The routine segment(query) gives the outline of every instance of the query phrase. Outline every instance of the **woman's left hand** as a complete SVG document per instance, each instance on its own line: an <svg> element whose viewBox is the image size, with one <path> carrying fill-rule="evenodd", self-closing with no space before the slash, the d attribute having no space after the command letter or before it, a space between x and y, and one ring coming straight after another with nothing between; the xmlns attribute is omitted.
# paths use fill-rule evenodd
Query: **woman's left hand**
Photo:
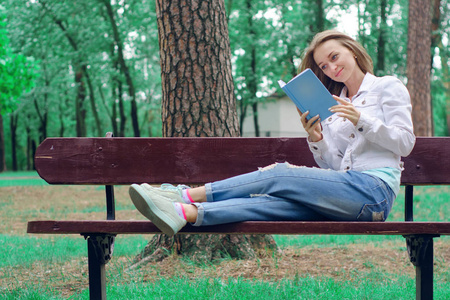
<svg viewBox="0 0 450 300"><path fill-rule="evenodd" d="M338 113L338 116L345 118L349 120L356 126L358 122L360 117L360 113L354 106L351 102L347 102L347 101L337 96L333 95L333 98L340 104L330 107L330 111L334 113Z"/></svg>

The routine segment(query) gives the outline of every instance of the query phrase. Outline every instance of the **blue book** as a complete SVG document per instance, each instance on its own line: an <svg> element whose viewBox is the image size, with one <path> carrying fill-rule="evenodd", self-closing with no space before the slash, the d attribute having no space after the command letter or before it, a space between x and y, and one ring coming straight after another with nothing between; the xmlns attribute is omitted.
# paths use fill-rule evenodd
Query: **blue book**
<svg viewBox="0 0 450 300"><path fill-rule="evenodd" d="M306 69L296 76L287 83L281 80L278 81L279 85L288 96L295 104L302 113L309 111L308 120L319 114L321 122L333 114L329 109L331 107L339 103L335 100L334 100L331 94L313 72L309 69Z"/></svg>

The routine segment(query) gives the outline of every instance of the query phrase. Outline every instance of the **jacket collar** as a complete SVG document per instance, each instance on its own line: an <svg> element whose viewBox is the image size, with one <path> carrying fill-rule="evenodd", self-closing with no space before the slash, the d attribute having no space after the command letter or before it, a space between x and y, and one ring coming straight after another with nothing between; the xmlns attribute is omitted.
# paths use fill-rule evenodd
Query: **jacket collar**
<svg viewBox="0 0 450 300"><path fill-rule="evenodd" d="M358 97L361 93L369 91L371 87L375 82L377 78L376 76L368 72L367 72L364 77L363 81L357 93L353 98L354 98ZM347 88L345 85L344 87L341 91L340 96L342 98L347 99Z"/></svg>

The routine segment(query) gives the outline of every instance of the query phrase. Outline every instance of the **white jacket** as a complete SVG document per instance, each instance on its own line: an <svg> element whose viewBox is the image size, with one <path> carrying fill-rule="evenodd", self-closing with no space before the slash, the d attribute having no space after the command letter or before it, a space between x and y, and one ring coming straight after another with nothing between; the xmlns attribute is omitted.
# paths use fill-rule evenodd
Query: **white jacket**
<svg viewBox="0 0 450 300"><path fill-rule="evenodd" d="M408 91L401 81L391 76L377 77L367 72L358 92L352 99L353 106L361 112L360 119L355 127L351 121L338 117L336 113L322 122L322 128L323 139L318 142L312 142L308 140L310 148L318 165L323 168L330 168L336 170L347 170L364 171L378 168L389 167L402 170L401 156L407 156L412 150L415 143L411 114L412 108ZM341 93L340 97L350 101L346 96L347 90L345 86Z"/></svg>

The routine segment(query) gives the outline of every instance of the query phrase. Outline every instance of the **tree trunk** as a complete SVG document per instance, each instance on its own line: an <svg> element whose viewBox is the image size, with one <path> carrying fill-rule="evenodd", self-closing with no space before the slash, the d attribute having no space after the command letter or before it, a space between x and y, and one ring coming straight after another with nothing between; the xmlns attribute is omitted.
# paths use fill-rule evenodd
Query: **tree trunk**
<svg viewBox="0 0 450 300"><path fill-rule="evenodd" d="M67 99L69 98L67 89L62 88L60 89L64 91L64 100L60 100L58 104L59 110L59 122L60 126L59 133L59 137L64 137L65 131L65 125L64 120L65 110L64 104L68 103L68 101Z"/></svg>
<svg viewBox="0 0 450 300"><path fill-rule="evenodd" d="M413 108L412 115L414 126L414 131L417 136L432 136L433 132L432 121L431 103L430 82L430 65L431 55L430 51L431 43L431 33L430 0L410 0L409 5L408 45L407 54L407 73L408 81L407 85L411 98Z"/></svg>
<svg viewBox="0 0 450 300"><path fill-rule="evenodd" d="M112 84L112 92L113 90L112 97L112 105L111 112L109 108L102 89L102 86L99 86L98 89L100 96L100 97L105 108L106 113L111 123L112 131L114 136L118 136L117 119L116 98L117 98L115 94L115 83L113 79ZM110 131L109 128L108 131Z"/></svg>
<svg viewBox="0 0 450 300"><path fill-rule="evenodd" d="M11 138L12 164L12 168L13 172L18 170L17 157L17 129L18 117L18 113L11 113L10 116L10 130Z"/></svg>
<svg viewBox="0 0 450 300"><path fill-rule="evenodd" d="M95 99L95 95L93 85L89 75L87 71L87 68L85 64L83 67L83 72L85 76L86 80L88 84L89 93L89 97L91 106L91 108L94 118L96 126L97 134L98 137L102 137L105 133L103 131L100 119L98 112L96 103Z"/></svg>
<svg viewBox="0 0 450 300"><path fill-rule="evenodd" d="M83 80L82 81L83 74L81 70L80 70L78 66L74 65L76 71L74 75L75 77L76 88L77 90L75 103L76 125L76 133L77 137L85 137L87 133L86 130L86 110L84 106L84 101L86 96L86 92Z"/></svg>
<svg viewBox="0 0 450 300"><path fill-rule="evenodd" d="M34 104L38 118L40 122L39 131L39 142L42 142L47 136L48 111L47 107L48 99L48 93L46 92L43 95L43 103L44 109L41 110L39 107L38 102L36 97L34 97ZM45 81L45 90L50 92L50 81L45 74L44 83ZM83 122L80 124L84 124L85 115L83 115ZM45 68L44 69L44 75L45 73L46 75ZM86 135L81 135L84 136Z"/></svg>
<svg viewBox="0 0 450 300"><path fill-rule="evenodd" d="M87 133L86 126L86 109L84 106L84 102L86 95L86 90L84 84L83 78L85 74L83 70L86 66L82 64L80 57L75 57L72 63L73 68L75 71L74 75L74 79L76 86L77 90L75 102L76 132L77 137L85 137ZM51 15L53 20L57 26L61 29L67 39L69 43L76 53L79 51L77 43L73 37L69 32L66 27L63 23L63 21L56 17L52 11L48 8L46 2L41 2L41 4L46 11Z"/></svg>
<svg viewBox="0 0 450 300"><path fill-rule="evenodd" d="M234 88L231 70L231 58L224 4L223 0L198 1L188 7L183 0L164 1L156 0L160 44L162 79L162 116L164 136L193 137L204 137L217 136L230 137L239 135L238 121L235 104ZM223 257L244 258L255 257L263 252L276 249L276 245L271 236L210 235L177 235L171 238L165 235L156 235L149 243L142 253L135 260L135 266L150 261L161 260L172 253L188 256L193 261L209 261Z"/></svg>
<svg viewBox="0 0 450 300"><path fill-rule="evenodd" d="M325 30L325 24L324 9L323 0L316 0L317 18L317 24L316 22L317 28L317 32L321 32L321 31Z"/></svg>
<svg viewBox="0 0 450 300"><path fill-rule="evenodd" d="M239 134L235 104L234 89L231 68L231 56L228 33L223 0L215 0L211 1L201 0L188 5L182 0L168 1L156 0L161 62L162 90L162 110L163 136L235 136Z"/></svg>
<svg viewBox="0 0 450 300"><path fill-rule="evenodd" d="M32 157L32 147L31 149L32 141L32 137L31 128L28 122L26 121L25 124L25 129L27 137L26 150L26 161L27 165L26 170L32 170L33 161L34 157ZM29 120L31 119L30 115L27 115L25 120Z"/></svg>
<svg viewBox="0 0 450 300"><path fill-rule="evenodd" d="M448 46L444 46L442 39L441 28L441 13L440 9L441 5L441 0L434 0L432 10L433 8L432 19L432 55L430 65L432 66L433 63L434 51L437 46L439 50L439 55L441 59L442 75L442 83L444 87L445 93L445 99L448 99L445 103L445 119L447 126L446 125L447 132L445 133L449 136L450 132L450 72L449 68L448 61L450 61L449 52Z"/></svg>
<svg viewBox="0 0 450 300"><path fill-rule="evenodd" d="M113 33L114 40L118 50L118 63L123 74L124 74L128 88L129 94L131 98L131 113L132 125L135 137L139 137L140 135L136 97L136 94L134 85L130 71L126 64L123 52L124 52L123 47L122 41L119 34L119 30L116 22L114 12L110 0L102 0L107 10L107 13L110 20L111 26Z"/></svg>
<svg viewBox="0 0 450 300"><path fill-rule="evenodd" d="M117 94L116 92L118 99L118 106L120 117L119 132L119 136L124 137L125 135L125 130L127 117L125 111L123 95L123 86L121 81L117 79Z"/></svg>
<svg viewBox="0 0 450 300"><path fill-rule="evenodd" d="M382 76L385 75L385 43L386 39L385 38L387 26L387 15L386 11L387 7L387 0L381 0L380 5L380 11L381 21L379 31L378 43L377 52L377 58L376 71L375 71L378 76Z"/></svg>
<svg viewBox="0 0 450 300"><path fill-rule="evenodd" d="M248 106L249 105L243 102L245 102L242 98L239 102L239 111L240 109L239 122L240 134L242 137L243 133L244 123L246 117Z"/></svg>
<svg viewBox="0 0 450 300"><path fill-rule="evenodd" d="M431 56L430 65L432 69L433 67L433 58L435 54L435 48L438 47L441 40L440 25L441 11L440 13L441 0L433 0L432 7L431 31Z"/></svg>
<svg viewBox="0 0 450 300"><path fill-rule="evenodd" d="M3 121L3 117L0 113L0 173L6 170L5 153L4 133Z"/></svg>
<svg viewBox="0 0 450 300"><path fill-rule="evenodd" d="M254 28L253 21L253 17L251 0L246 0L248 14L247 19L249 31L249 47L246 52L250 53L250 73L246 76L247 80L247 87L250 95L249 99L252 107L253 115L253 121L255 133L256 138L260 136L259 128L258 115L258 106L256 94L257 94L257 90L256 57L256 53L255 44L256 34Z"/></svg>

